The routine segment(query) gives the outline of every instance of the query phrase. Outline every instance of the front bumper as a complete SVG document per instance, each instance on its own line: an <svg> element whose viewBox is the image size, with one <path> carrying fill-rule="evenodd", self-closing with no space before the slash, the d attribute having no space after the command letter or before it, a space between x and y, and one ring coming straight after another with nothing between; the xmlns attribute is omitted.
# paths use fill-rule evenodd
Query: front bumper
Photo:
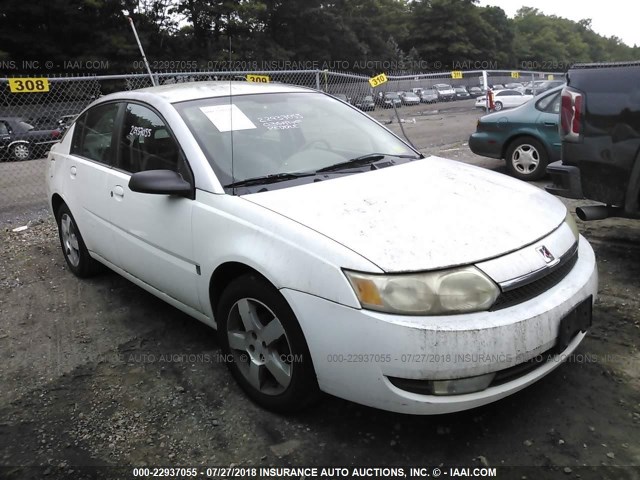
<svg viewBox="0 0 640 480"><path fill-rule="evenodd" d="M578 167L564 164L561 160L552 163L548 165L546 170L552 179L552 184L545 187L546 191L552 194L568 198L579 199L584 198L582 189L580 171Z"/></svg>
<svg viewBox="0 0 640 480"><path fill-rule="evenodd" d="M281 291L295 312L308 343L320 388L326 392L358 403L396 412L414 414L439 414L469 409L498 400L526 387L553 370L579 345L586 334L580 332L571 340L559 359L545 362L535 369L501 384L473 393L445 396L427 395L409 392L393 385L388 377L418 380L440 380L465 378L508 369L531 359L549 350L556 344L561 320L589 296L595 298L597 290L597 272L593 250L582 237L579 244L579 259L569 274L559 283L534 299L499 311L447 316L422 317L393 315L351 308L298 291L287 289Z"/></svg>

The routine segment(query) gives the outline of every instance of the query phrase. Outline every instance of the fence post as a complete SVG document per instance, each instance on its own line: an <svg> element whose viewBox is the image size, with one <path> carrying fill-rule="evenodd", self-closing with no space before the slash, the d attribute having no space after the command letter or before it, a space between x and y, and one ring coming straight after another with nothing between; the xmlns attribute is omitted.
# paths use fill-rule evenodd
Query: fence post
<svg viewBox="0 0 640 480"><path fill-rule="evenodd" d="M315 74L316 84L316 89L319 90L320 90L320 70L316 70Z"/></svg>

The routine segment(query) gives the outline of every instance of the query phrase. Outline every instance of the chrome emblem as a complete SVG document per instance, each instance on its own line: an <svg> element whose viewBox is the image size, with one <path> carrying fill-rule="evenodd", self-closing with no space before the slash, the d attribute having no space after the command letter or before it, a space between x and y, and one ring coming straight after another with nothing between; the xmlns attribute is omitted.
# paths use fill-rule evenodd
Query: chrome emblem
<svg viewBox="0 0 640 480"><path fill-rule="evenodd" d="M536 251L541 254L545 262L545 263L549 264L555 260L555 258L552 253L548 250L546 246L542 245L542 246L536 248Z"/></svg>

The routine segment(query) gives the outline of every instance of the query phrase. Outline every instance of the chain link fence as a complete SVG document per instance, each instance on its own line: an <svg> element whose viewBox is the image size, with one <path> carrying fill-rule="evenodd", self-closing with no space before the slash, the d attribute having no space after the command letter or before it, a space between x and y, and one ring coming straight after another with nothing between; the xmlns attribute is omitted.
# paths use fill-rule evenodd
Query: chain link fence
<svg viewBox="0 0 640 480"><path fill-rule="evenodd" d="M33 91L26 79L20 79L23 83L16 85L18 79L0 78L0 220L45 208L45 162L46 152L82 110L99 97L117 91L138 89L152 86L151 78L144 74L77 77L48 77L49 90L45 92ZM205 81L246 81L248 75L268 76L268 81L302 86L322 90L359 106L369 97L374 102L370 109L385 108L384 93L391 92L430 90L437 84L446 84L456 87L481 87L483 83L483 71L445 72L387 77L387 82L375 88L371 87L368 76L322 70L289 70L285 71L244 71L169 73L154 74L154 80L157 85ZM542 72L487 71L487 85L491 85L562 78L562 74Z"/></svg>

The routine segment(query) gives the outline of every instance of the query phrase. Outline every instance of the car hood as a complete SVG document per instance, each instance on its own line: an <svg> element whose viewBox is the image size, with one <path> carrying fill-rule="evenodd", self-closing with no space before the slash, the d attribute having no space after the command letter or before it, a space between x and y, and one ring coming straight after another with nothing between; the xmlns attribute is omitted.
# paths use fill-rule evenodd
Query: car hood
<svg viewBox="0 0 640 480"><path fill-rule="evenodd" d="M364 257L386 272L421 271L474 263L499 256L526 246L547 235L562 223L566 214L566 207L554 197L526 183L495 172L436 157L363 173L292 187L246 195L242 198L287 217L332 239Z"/></svg>

